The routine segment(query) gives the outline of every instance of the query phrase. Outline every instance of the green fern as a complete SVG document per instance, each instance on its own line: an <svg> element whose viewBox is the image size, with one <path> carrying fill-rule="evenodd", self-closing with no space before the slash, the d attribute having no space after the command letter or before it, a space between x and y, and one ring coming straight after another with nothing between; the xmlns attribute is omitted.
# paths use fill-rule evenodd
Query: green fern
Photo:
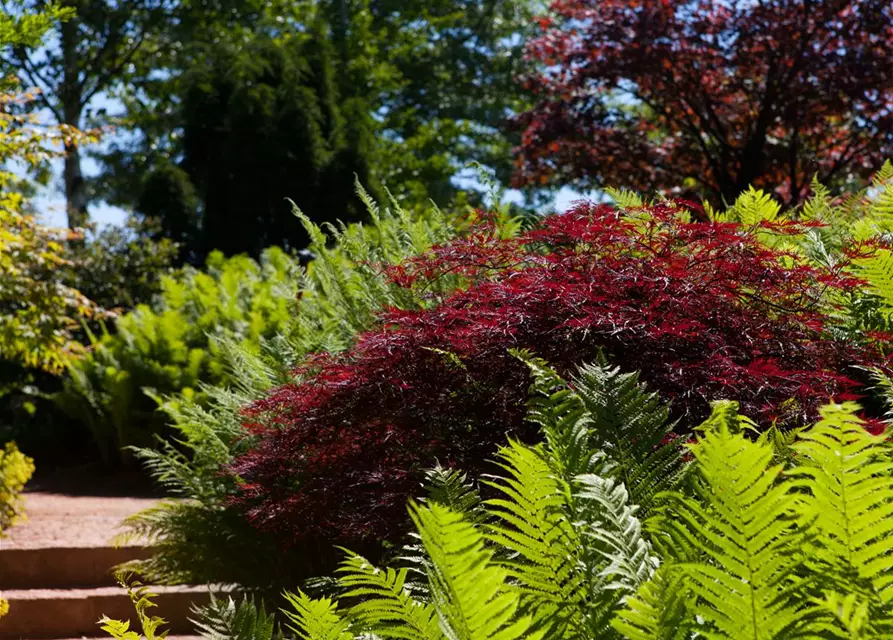
<svg viewBox="0 0 893 640"><path fill-rule="evenodd" d="M710 219L716 222L739 222L744 225L755 226L763 222L771 222L776 220L781 212L781 206L772 199L771 195L759 190L750 187L738 196L732 207L722 213L712 212Z"/></svg>
<svg viewBox="0 0 893 640"><path fill-rule="evenodd" d="M582 399L544 360L535 357L527 350L512 350L512 354L527 364L533 377L527 408L527 420L538 426L546 442L550 462L558 476L567 481L580 474L591 471L590 460L596 451L590 443L591 416Z"/></svg>
<svg viewBox="0 0 893 640"><path fill-rule="evenodd" d="M437 609L445 636L451 640L514 640L518 638L537 640L544 637L543 633L534 629L535 623L531 616L521 613L520 593L509 588L509 572L493 563L493 552L486 548L483 534L458 514L433 502L426 507L411 506L410 512L425 548L432 561L429 572L432 600Z"/></svg>
<svg viewBox="0 0 893 640"><path fill-rule="evenodd" d="M338 613L338 604L327 598L312 599L300 590L297 594L286 593L285 597L291 608L284 610L286 616L291 622L289 628L296 633L299 640L354 640L355 636L350 631L350 623Z"/></svg>
<svg viewBox="0 0 893 640"><path fill-rule="evenodd" d="M137 632L130 629L130 621L113 620L103 615L98 623L101 629L118 640L139 640L143 637L147 640L163 640L168 636L168 631L159 631L160 627L168 623L164 618L149 615L148 610L157 606L153 600L157 595L139 582L133 581L125 574L119 574L117 578L120 586L126 589L134 607L138 622L142 632L142 636Z"/></svg>
<svg viewBox="0 0 893 640"><path fill-rule="evenodd" d="M882 637L874 634L869 628L869 603L857 593L850 593L844 596L835 592L826 592L822 598L815 599L815 603L828 614L832 617L836 624L828 627L827 631L831 637L842 638L849 640L869 640Z"/></svg>
<svg viewBox="0 0 893 640"><path fill-rule="evenodd" d="M702 560L676 565L687 585L698 597L691 612L705 621L698 633L710 638L763 640L800 637L812 613L811 607L801 607L794 594L806 584L800 573L804 560L804 535L798 531L798 497L789 483L779 482L782 465L772 465L773 453L769 446L748 441L723 410L714 415L713 428L706 431L692 450L697 462L696 499L677 494L661 521L702 554Z"/></svg>
<svg viewBox="0 0 893 640"><path fill-rule="evenodd" d="M379 569L370 564L364 557L350 553L338 571L340 575L339 583L345 590L343 598L360 600L349 610L349 617L361 627L383 638L398 638L404 640L439 640L443 638L436 609L430 602L421 602L414 598L408 584L408 569Z"/></svg>
<svg viewBox="0 0 893 640"><path fill-rule="evenodd" d="M893 545L893 500L893 464L881 436L873 436L866 431L863 423L856 415L858 404L847 403L842 405L829 405L823 409L821 421L801 435L794 447L798 455L798 465L790 472L803 480L803 486L809 490L804 507L805 512L813 518L818 537L817 544L823 553L816 556L827 567L822 567L825 585L847 593L857 593L865 598L871 611L870 628L877 629L878 637L893 634Z"/></svg>
<svg viewBox="0 0 893 640"><path fill-rule="evenodd" d="M616 206L622 209L629 209L643 206L644 202L640 195L630 190L607 187L604 192L609 196Z"/></svg>
<svg viewBox="0 0 893 640"><path fill-rule="evenodd" d="M231 597L220 599L211 594L210 602L202 606L193 605L192 611L196 618L191 620L199 634L208 640L272 640L278 637L274 616L267 614L262 603L258 606L250 599L246 597L238 603Z"/></svg>
<svg viewBox="0 0 893 640"><path fill-rule="evenodd" d="M584 535L595 542L594 547L605 559L606 565L598 574L601 590L618 592L622 596L635 591L645 582L650 579L660 563L642 532L640 522L636 515L638 507L629 503L629 495L624 485L611 478L605 478L592 473L577 477L578 489L575 493L580 505Z"/></svg>
<svg viewBox="0 0 893 640"><path fill-rule="evenodd" d="M596 576L600 561L587 573L583 555L586 551L580 530L566 509L570 488L559 478L555 476L540 447L533 448L512 442L499 453L504 475L489 482L503 494L487 502L487 507L497 520L487 537L508 552L504 565L523 596L522 603L525 611L535 612L548 638L584 637L587 629L592 630L585 606L593 593L589 579Z"/></svg>
<svg viewBox="0 0 893 640"><path fill-rule="evenodd" d="M856 260L856 274L868 283L868 291L874 295L881 301L883 310L888 315L893 313L893 251L886 249L876 249L870 257Z"/></svg>
<svg viewBox="0 0 893 640"><path fill-rule="evenodd" d="M483 522L487 517L478 489L461 470L442 467L439 464L425 472L425 488L427 496L419 502L434 502L460 513L469 521L475 523Z"/></svg>
<svg viewBox="0 0 893 640"><path fill-rule="evenodd" d="M675 488L681 480L684 468L679 438L673 432L675 423L670 420L668 407L653 393L649 393L639 379L638 373L621 373L620 368L609 366L602 356L597 362L583 366L570 383L589 413L590 447L597 451L603 451L616 465L616 469L611 471L629 491L631 503L639 506L646 517L656 505L655 497L662 492Z"/></svg>
<svg viewBox="0 0 893 640"><path fill-rule="evenodd" d="M625 609L620 610L612 622L614 628L630 640L688 640L691 636L692 622L687 607L691 595L677 576L674 580L672 571L665 566L657 569L650 580L642 584L635 595L628 598Z"/></svg>
<svg viewBox="0 0 893 640"><path fill-rule="evenodd" d="M811 197L803 204L802 211L802 217L807 220L814 220L832 222L826 218L833 214L832 200L830 191L814 176L811 182Z"/></svg>

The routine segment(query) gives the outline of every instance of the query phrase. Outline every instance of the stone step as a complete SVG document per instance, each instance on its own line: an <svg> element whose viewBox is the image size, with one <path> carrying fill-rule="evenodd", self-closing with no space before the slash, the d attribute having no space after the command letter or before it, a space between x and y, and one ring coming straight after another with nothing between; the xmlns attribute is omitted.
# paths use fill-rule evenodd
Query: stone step
<svg viewBox="0 0 893 640"><path fill-rule="evenodd" d="M39 548L3 548L0 541L0 589L43 589L112 586L117 584L112 574L112 568L125 562L149 557L151 550L143 546L120 547L61 547Z"/></svg>
<svg viewBox="0 0 893 640"><path fill-rule="evenodd" d="M46 589L4 590L1 595L9 601L9 612L0 621L0 640L32 640L89 637L94 638L103 636L97 621L104 615L114 619L131 620L131 629L140 632L132 602L126 590L120 587L97 587L89 589ZM161 629L170 630L171 634L188 635L196 633L190 620L192 603L203 604L209 601L209 587L180 586L176 587L152 587L151 591L157 595L152 600L158 605L148 610L150 615L163 617L167 622Z"/></svg>

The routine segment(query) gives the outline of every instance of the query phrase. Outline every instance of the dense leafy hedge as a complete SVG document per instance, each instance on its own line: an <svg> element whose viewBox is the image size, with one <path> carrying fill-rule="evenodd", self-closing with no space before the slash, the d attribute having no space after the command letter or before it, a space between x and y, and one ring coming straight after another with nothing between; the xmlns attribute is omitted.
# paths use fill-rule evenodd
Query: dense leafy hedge
<svg viewBox="0 0 893 640"><path fill-rule="evenodd" d="M115 463L123 446L151 443L151 435L163 431L166 419L157 409L157 402L144 391L151 390L158 394L197 393L202 383L219 384L226 379L226 371L214 336L231 336L249 350L259 348L261 340L272 338L284 328L294 315L299 266L297 261L277 248L267 249L259 264L244 255L226 259L221 253L210 254L204 272L188 267L178 275L162 277L160 294L154 304L141 306L117 319L114 331L93 337L86 355L70 363L63 390L53 396L55 403L67 414L88 426L105 461Z"/></svg>
<svg viewBox="0 0 893 640"><path fill-rule="evenodd" d="M350 351L318 355L297 369L298 380L281 386L247 408L247 428L262 439L231 467L244 484L235 500L258 529L274 533L283 544L314 547L330 541L362 546L376 539L393 539L406 524L404 502L416 490L423 470L437 461L479 473L506 435L530 440L536 433L525 420L524 401L530 380L526 367L509 353L509 348L528 348L566 371L603 353L625 370L640 370L643 378L669 402L680 432L686 432L709 415L711 400L733 397L760 428L800 426L814 419L825 400L853 398L858 389L855 366L883 362L868 337L863 343L831 337L828 330L838 312L835 302L860 284L836 266L811 265L783 244L810 231L810 221L691 222L692 213L704 218L699 208L683 202L625 209L582 204L515 238L502 238L485 224L466 237L388 270L393 282L420 293L444 277L463 277L467 286L426 310L386 310L377 329L364 334ZM889 346L889 338L875 333L874 338Z"/></svg>

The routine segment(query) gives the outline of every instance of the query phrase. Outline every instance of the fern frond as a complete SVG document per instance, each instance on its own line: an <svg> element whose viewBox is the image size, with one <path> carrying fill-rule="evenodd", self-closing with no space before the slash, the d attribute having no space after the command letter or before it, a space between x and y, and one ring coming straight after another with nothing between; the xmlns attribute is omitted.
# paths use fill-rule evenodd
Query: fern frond
<svg viewBox="0 0 893 640"><path fill-rule="evenodd" d="M893 505L889 498L893 493L893 464L883 443L883 436L872 436L855 413L860 409L854 402L823 407L820 421L810 429L802 432L794 447L798 454L797 465L790 473L803 479L809 493L806 499L806 512L813 517L824 561L830 553L830 575L824 575L824 581L833 580L849 592L861 592L871 606L873 626L880 627L887 633L893 633L893 616L890 611L893 600Z"/></svg>
<svg viewBox="0 0 893 640"><path fill-rule="evenodd" d="M483 522L487 516L478 490L474 483L470 481L465 473L457 469L446 468L439 465L425 472L425 488L427 496L419 502L435 502L451 509L461 514L469 521L475 523Z"/></svg>
<svg viewBox="0 0 893 640"><path fill-rule="evenodd" d="M625 189L620 189L608 187L604 190L618 208L627 209L639 207L643 206L644 202L642 198L636 192Z"/></svg>
<svg viewBox="0 0 893 640"><path fill-rule="evenodd" d="M769 222L776 220L781 210L780 205L772 199L771 195L749 186L748 190L739 195L730 211L733 218L745 225L750 226L757 225L764 221Z"/></svg>
<svg viewBox="0 0 893 640"><path fill-rule="evenodd" d="M148 610L157 606L153 600L157 595L146 586L137 581L133 581L130 575L124 572L119 572L116 576L119 585L126 590L134 607L142 632L142 636L147 640L164 640L168 634L167 630L159 632L160 627L168 622L164 619L157 616L149 616ZM141 638L140 634L130 629L129 621L112 620L104 615L98 622L102 629L118 640L137 640Z"/></svg>
<svg viewBox="0 0 893 640"><path fill-rule="evenodd" d="M313 599L301 591L296 594L286 592L284 596L291 608L282 610L291 621L289 628L296 633L299 640L354 640L355 636L350 631L349 622L343 618L338 610L338 604L327 598Z"/></svg>
<svg viewBox="0 0 893 640"><path fill-rule="evenodd" d="M575 637L585 629L584 606L591 595L582 555L586 550L580 531L565 509L568 486L557 477L544 457L541 447L532 448L513 441L500 451L501 466L506 472L504 477L492 479L489 484L500 491L502 497L486 501L487 507L497 521L490 529L488 538L509 552L504 564L523 597L524 611L534 613L550 638ZM604 564L600 558L591 571L595 572Z"/></svg>
<svg viewBox="0 0 893 640"><path fill-rule="evenodd" d="M527 420L539 426L547 445L546 450L556 473L568 483L575 476L595 470L591 467L594 451L590 443L591 417L582 399L544 360L535 357L527 350L512 350L512 354L523 361L529 368L533 377L528 404Z"/></svg>
<svg viewBox="0 0 893 640"><path fill-rule="evenodd" d="M111 619L103 615L99 622L100 628L109 635L117 640L141 640L140 634L130 629L130 620L123 621Z"/></svg>
<svg viewBox="0 0 893 640"><path fill-rule="evenodd" d="M629 497L625 487L612 478L606 478L592 474L577 477L578 488L575 494L582 505L583 533L596 542L595 548L604 556L607 563L598 576L606 590L619 591L622 595L633 592L650 579L660 562L642 533L640 520L636 517L637 506L629 504Z"/></svg>
<svg viewBox="0 0 893 640"><path fill-rule="evenodd" d="M432 563L429 570L432 598L439 615L443 632L449 640L515 640L522 637L537 640L543 637L542 633L533 630L533 621L530 616L519 615L520 594L508 586L509 572L493 563L493 553L486 548L483 534L456 513L435 503L423 507L411 505L410 514Z"/></svg>
<svg viewBox="0 0 893 640"><path fill-rule="evenodd" d="M626 608L620 611L612 622L612 626L630 640L689 640L691 625L687 613L687 605L690 595L680 580L674 578L669 568L664 566L657 569L650 580L641 585L635 595L628 598L626 602Z"/></svg>
<svg viewBox="0 0 893 640"><path fill-rule="evenodd" d="M856 261L856 269L857 275L867 281L870 291L881 299L887 313L893 312L893 251L886 249L876 249L870 257L862 259Z"/></svg>
<svg viewBox="0 0 893 640"><path fill-rule="evenodd" d="M836 624L826 626L827 631L831 636L848 640L872 640L880 637L869 630L869 605L866 599L855 593L844 595L834 592L826 592L822 598L817 598L813 601L823 610L829 614Z"/></svg>
<svg viewBox="0 0 893 640"><path fill-rule="evenodd" d="M193 605L192 610L195 619L190 619L201 636L209 640L274 640L276 626L274 617L266 613L262 602L259 606L246 597L237 604L233 598L219 599L212 594L209 603L202 606Z"/></svg>
<svg viewBox="0 0 893 640"><path fill-rule="evenodd" d="M604 451L617 465L611 473L619 479L630 493L630 502L639 506L647 516L655 505L655 495L676 488L683 470L683 452L679 439L673 435L674 424L669 417L669 410L655 393L649 393L639 381L639 373L621 373L618 367L609 367L603 358L598 362L583 366L572 381L572 387L582 400L589 414L590 448Z"/></svg>
<svg viewBox="0 0 893 640"><path fill-rule="evenodd" d="M811 186L812 196L803 204L802 217L808 220L825 220L832 211L832 200L831 193L818 179L817 175L812 177Z"/></svg>
<svg viewBox="0 0 893 640"><path fill-rule="evenodd" d="M872 178L872 187L880 187L892 181L893 181L893 163L888 158L882 165L880 169L876 172Z"/></svg>
<svg viewBox="0 0 893 640"><path fill-rule="evenodd" d="M811 610L800 606L793 592L806 580L797 573L803 561L803 536L797 528L797 498L789 483L777 482L783 467L772 466L773 452L767 445L749 442L741 433L733 433L732 426L719 412L714 422L715 428L707 430L692 450L695 457L698 477L695 488L699 500L675 494L674 519L665 521L668 526L682 529L693 546L703 554L703 560L677 565L688 585L699 598L692 612L706 622L697 633L713 638L766 640L797 637L805 626Z"/></svg>
<svg viewBox="0 0 893 640"><path fill-rule="evenodd" d="M444 637L440 627L436 609L433 604L420 602L413 598L407 586L407 569L379 569L370 564L364 557L350 553L339 569L339 583L348 590L343 594L343 598L357 598L361 601L349 609L348 616L362 627L382 638L396 638L404 640L440 640Z"/></svg>

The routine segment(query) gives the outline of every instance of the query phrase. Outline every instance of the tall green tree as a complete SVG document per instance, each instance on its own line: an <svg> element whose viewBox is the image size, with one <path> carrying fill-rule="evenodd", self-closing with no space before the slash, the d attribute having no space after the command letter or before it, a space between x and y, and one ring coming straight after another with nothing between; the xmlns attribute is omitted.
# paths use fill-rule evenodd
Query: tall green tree
<svg viewBox="0 0 893 640"><path fill-rule="evenodd" d="M352 145L346 120L340 109L330 45L324 33L315 32L276 39L262 34L244 45L228 42L208 47L204 65L189 69L182 82L183 93L179 113L183 126L181 166L195 186L203 205L198 233L203 250L219 249L228 254L247 252L257 256L265 246L276 244L300 249L308 239L300 221L290 213L289 197L317 220L357 220L361 204L350 186L354 173L369 179L368 163L361 149ZM151 212L163 217L164 211Z"/></svg>
<svg viewBox="0 0 893 640"><path fill-rule="evenodd" d="M540 0L336 0L354 7L359 20L369 11L369 29L380 49L380 58L391 74L393 85L382 84L375 97L383 134L382 144L387 157L387 184L404 185L421 195L445 202L456 190L453 177L472 160L492 169L504 184L511 178L511 148L521 141L509 121L510 115L524 111L529 105L517 78L527 68L522 46L534 27L533 16L544 9Z"/></svg>
<svg viewBox="0 0 893 640"><path fill-rule="evenodd" d="M16 71L27 85L40 89L39 102L51 115L56 124L77 128L85 127L90 103L95 97L121 83L127 82L140 56L152 57L159 42L155 36L170 17L176 0L131 0L124 2L109 0L61 0L54 4L70 11L71 17L54 25L45 47L35 50L22 46L6 47L0 59L5 66ZM65 142L63 177L69 228L83 227L89 219L88 211L89 195L81 164L82 148L72 139ZM0 12L9 15L24 15L45 10L51 4L44 0L1 0Z"/></svg>
<svg viewBox="0 0 893 640"><path fill-rule="evenodd" d="M330 91L336 91L336 115L323 119L331 169L324 183L331 189L351 191L355 172L366 185L385 184L399 195L418 201L431 197L443 205L458 192L453 179L470 160L492 167L501 178L509 176L512 139L507 127L507 116L519 110L522 101L514 77L523 62L519 50L529 24L530 0L472 0L424 2L420 0L305 0L277 5L271 2L236 25L226 22L228 14L205 13L203 18L179 22L170 53L119 94L127 108L118 123L136 135L116 141L102 158L106 169L96 187L112 202L166 218L162 226L170 237L197 237L206 235L202 220L211 220L212 200L224 200L223 191L214 196L197 176L223 169L223 156L245 163L257 147L249 145L245 153L195 155L186 151L195 132L189 133L184 111L196 89L194 78L218 67L209 59L228 55L223 50L243 47L254 41L315 38L327 52L332 87L319 94L323 111ZM319 201L307 186L310 174L292 174L286 193L276 193L277 202L289 195L315 220L353 216L351 211L329 211L330 206L344 206L330 199ZM310 142L310 146L290 149L312 165L320 145ZM265 131L273 124L260 124L273 113L258 109L253 127ZM197 206L185 205L193 178ZM270 241L269 233L257 239L260 244ZM241 233L246 237L252 228L247 222ZM273 178L265 173L260 183ZM233 176L235 167L225 169Z"/></svg>

